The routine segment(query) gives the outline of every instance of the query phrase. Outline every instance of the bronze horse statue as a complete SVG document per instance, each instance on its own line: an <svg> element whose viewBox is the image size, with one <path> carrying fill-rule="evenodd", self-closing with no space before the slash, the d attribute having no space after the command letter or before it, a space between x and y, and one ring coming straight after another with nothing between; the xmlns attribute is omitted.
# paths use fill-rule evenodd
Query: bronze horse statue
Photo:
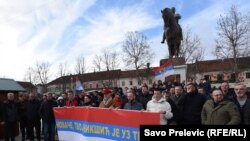
<svg viewBox="0 0 250 141"><path fill-rule="evenodd" d="M181 41L183 37L182 36L182 30L179 24L178 23L179 18L180 20L180 15L178 14L175 15L175 9L174 7L172 8L166 8L163 10L161 10L162 16L164 23L164 28L163 39L161 43L165 43L165 39L166 40L168 45L169 55L170 58L177 57L179 56L180 48Z"/></svg>

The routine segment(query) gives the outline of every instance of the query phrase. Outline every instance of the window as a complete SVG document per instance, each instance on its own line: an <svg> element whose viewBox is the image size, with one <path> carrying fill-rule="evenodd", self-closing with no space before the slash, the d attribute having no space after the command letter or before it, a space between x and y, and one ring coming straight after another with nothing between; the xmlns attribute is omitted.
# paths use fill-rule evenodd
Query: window
<svg viewBox="0 0 250 141"><path fill-rule="evenodd" d="M133 81L129 81L130 85L132 86L133 85Z"/></svg>
<svg viewBox="0 0 250 141"><path fill-rule="evenodd" d="M204 75L205 80L210 81L210 75Z"/></svg>
<svg viewBox="0 0 250 141"><path fill-rule="evenodd" d="M99 87L97 83L96 86L97 89Z"/></svg>
<svg viewBox="0 0 250 141"><path fill-rule="evenodd" d="M246 78L249 79L250 77L250 72L246 72Z"/></svg>
<svg viewBox="0 0 250 141"><path fill-rule="evenodd" d="M220 84L221 83L223 79L223 75L222 74L218 74L217 76L217 80Z"/></svg>
<svg viewBox="0 0 250 141"><path fill-rule="evenodd" d="M125 86L125 81L122 81L122 86Z"/></svg>
<svg viewBox="0 0 250 141"><path fill-rule="evenodd" d="M235 77L236 77L235 73L232 73L231 76L231 80L230 78L229 82L235 82Z"/></svg>
<svg viewBox="0 0 250 141"><path fill-rule="evenodd" d="M92 84L89 84L89 88L92 88Z"/></svg>

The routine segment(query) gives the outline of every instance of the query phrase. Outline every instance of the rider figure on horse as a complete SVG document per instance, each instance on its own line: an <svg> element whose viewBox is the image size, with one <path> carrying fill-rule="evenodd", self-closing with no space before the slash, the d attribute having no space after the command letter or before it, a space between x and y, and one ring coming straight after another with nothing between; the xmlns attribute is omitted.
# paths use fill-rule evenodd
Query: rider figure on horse
<svg viewBox="0 0 250 141"><path fill-rule="evenodd" d="M177 24L178 24L179 28L179 35L181 40L183 40L182 28L181 27L179 23L179 19L181 19L181 15L179 14L175 14L175 7L172 7L171 9L173 13ZM165 33L165 32L163 32L163 38L161 42L161 43L165 43L166 38ZM166 28L166 24L164 24L164 30L165 31L167 27Z"/></svg>

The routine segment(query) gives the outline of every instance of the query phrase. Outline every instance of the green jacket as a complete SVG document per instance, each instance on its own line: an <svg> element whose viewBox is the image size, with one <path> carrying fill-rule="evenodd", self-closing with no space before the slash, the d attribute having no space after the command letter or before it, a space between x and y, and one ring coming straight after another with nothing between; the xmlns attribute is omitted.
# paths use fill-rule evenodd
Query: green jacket
<svg viewBox="0 0 250 141"><path fill-rule="evenodd" d="M205 125L235 125L240 124L241 120L239 111L237 107L233 102L227 101L223 100L225 101L220 102L218 106L214 108L214 104L213 100L209 100L203 105L202 114L201 112L202 124Z"/></svg>

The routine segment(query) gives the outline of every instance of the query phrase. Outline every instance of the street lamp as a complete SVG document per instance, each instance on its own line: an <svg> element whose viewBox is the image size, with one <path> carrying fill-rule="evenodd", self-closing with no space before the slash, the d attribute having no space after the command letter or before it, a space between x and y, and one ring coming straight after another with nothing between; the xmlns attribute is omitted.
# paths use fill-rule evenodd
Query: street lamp
<svg viewBox="0 0 250 141"><path fill-rule="evenodd" d="M150 63L148 61L147 66L147 71L148 83L149 85L149 81L150 71Z"/></svg>
<svg viewBox="0 0 250 141"><path fill-rule="evenodd" d="M70 85L70 89L73 90L73 78L71 73L70 75L70 80L71 78Z"/></svg>

